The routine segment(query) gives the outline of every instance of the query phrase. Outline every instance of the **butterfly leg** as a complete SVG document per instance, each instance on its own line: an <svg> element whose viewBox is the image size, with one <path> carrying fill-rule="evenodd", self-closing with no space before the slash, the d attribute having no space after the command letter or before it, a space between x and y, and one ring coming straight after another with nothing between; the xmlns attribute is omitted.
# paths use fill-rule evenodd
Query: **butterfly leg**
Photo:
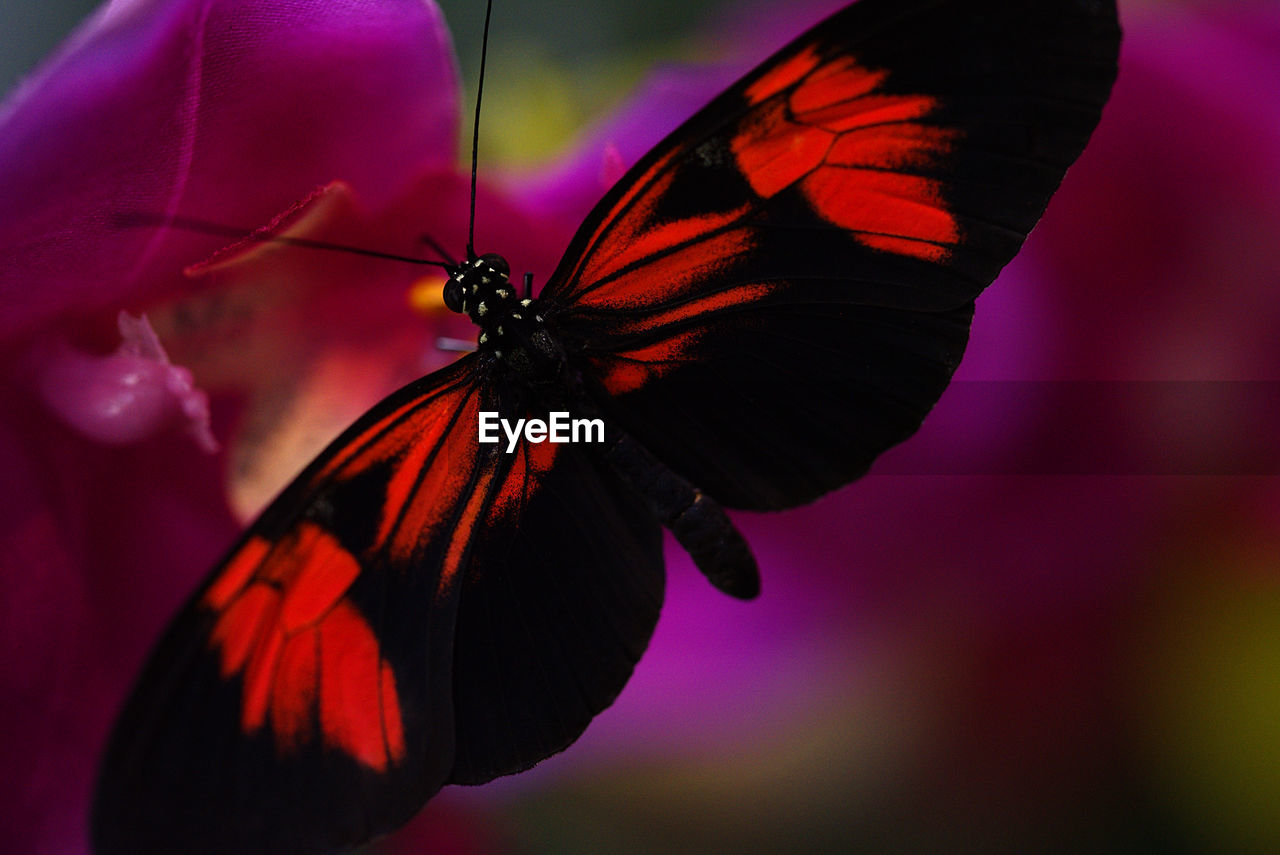
<svg viewBox="0 0 1280 855"><path fill-rule="evenodd" d="M690 555L699 569L717 589L741 599L749 599L758 595L760 585L758 567L747 543L720 505L664 464L634 438L610 425L603 458L642 497L652 512Z"/></svg>

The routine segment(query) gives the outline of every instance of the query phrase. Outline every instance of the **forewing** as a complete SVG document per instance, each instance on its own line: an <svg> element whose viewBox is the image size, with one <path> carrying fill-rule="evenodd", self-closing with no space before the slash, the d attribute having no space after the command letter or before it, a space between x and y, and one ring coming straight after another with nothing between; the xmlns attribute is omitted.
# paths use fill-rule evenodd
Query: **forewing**
<svg viewBox="0 0 1280 855"><path fill-rule="evenodd" d="M495 492L503 474L501 457L477 453L476 416L484 395L470 358L397 392L365 416L332 445L272 504L180 613L157 646L115 727L103 764L92 819L97 855L168 853L320 853L344 851L406 821L447 779L453 762L452 653L459 575L477 530L468 514Z"/></svg>
<svg viewBox="0 0 1280 855"><path fill-rule="evenodd" d="M771 509L802 503L863 473L883 450L912 434L942 393L964 352L974 299L1016 252L1092 131L1115 78L1119 34L1113 1L1041 0L1037 3L864 0L834 15L771 58L669 136L627 174L590 215L543 293L545 312L576 357L601 407L670 465L724 504Z"/></svg>
<svg viewBox="0 0 1280 855"><path fill-rule="evenodd" d="M629 491L582 446L520 443L513 453L478 441L478 414L487 409L508 418L549 417L546 408L531 407L527 388L498 384L470 357L391 396L344 433L267 510L176 619L160 642L115 728L104 763L94 810L94 842L97 855L168 853L325 853L345 851L403 823L445 782L476 782L525 768L567 746L622 689L656 624L663 584L660 526Z"/></svg>

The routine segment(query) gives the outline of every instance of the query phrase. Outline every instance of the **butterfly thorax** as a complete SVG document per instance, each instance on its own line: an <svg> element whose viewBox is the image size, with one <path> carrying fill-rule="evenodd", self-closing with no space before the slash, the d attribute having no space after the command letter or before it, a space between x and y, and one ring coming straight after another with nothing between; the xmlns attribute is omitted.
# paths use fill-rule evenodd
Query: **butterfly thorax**
<svg viewBox="0 0 1280 855"><path fill-rule="evenodd" d="M477 341L477 352L499 360L521 375L549 377L557 373L564 359L563 351L546 329L544 319L537 311L537 301L527 297L520 297L509 279L509 264L498 254L485 254L462 263L452 272L444 291L444 301L451 310L466 314L480 329Z"/></svg>

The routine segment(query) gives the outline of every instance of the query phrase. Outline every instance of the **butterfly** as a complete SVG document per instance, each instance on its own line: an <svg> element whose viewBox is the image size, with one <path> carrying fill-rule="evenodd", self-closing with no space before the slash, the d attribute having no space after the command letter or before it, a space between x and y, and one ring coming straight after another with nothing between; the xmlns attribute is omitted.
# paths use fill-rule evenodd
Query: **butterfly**
<svg viewBox="0 0 1280 855"><path fill-rule="evenodd" d="M662 530L666 527L716 588L745 599L759 591L758 565L724 508L781 509L804 504L863 475L881 452L912 435L944 391L964 352L976 298L1018 250L1094 129L1116 76L1120 32L1113 0L860 0L817 24L726 90L642 157L590 212L539 295L515 284L501 255L474 253L447 268L444 302L478 326L476 351L390 395L344 432L263 512L177 615L151 655L108 743L93 810L93 844L98 853L332 853L349 849L405 823L445 783L474 784L526 769L570 745L623 688L653 632L663 598ZM574 442L543 441L568 419L599 430ZM484 419L524 428L480 442Z"/></svg>

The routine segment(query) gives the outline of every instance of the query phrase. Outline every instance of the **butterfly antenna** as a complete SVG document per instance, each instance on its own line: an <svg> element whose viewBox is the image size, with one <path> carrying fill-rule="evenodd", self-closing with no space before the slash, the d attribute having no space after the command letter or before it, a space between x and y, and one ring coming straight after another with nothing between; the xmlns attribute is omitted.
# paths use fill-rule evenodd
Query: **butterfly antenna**
<svg viewBox="0 0 1280 855"><path fill-rule="evenodd" d="M452 254L443 248L442 244L429 234L423 233L419 239L438 254L445 262L450 269L459 267L458 263L453 258Z"/></svg>
<svg viewBox="0 0 1280 855"><path fill-rule="evenodd" d="M486 10L482 38L482 47L474 118L471 160L471 182L470 205L467 251L468 259L473 259L477 257L474 250L474 233L476 202L479 125L489 29L492 6L492 0L487 0Z"/></svg>
<svg viewBox="0 0 1280 855"><path fill-rule="evenodd" d="M458 265L449 262L425 259L306 238L271 234L268 230L248 231L244 229L190 217L176 217L138 212L121 212L112 217L113 224L122 228L147 227L165 227L252 243L267 243L313 249L340 252L387 260L440 267L450 271ZM439 252L439 248L431 241L432 248ZM449 254L441 252L442 256L447 259Z"/></svg>

